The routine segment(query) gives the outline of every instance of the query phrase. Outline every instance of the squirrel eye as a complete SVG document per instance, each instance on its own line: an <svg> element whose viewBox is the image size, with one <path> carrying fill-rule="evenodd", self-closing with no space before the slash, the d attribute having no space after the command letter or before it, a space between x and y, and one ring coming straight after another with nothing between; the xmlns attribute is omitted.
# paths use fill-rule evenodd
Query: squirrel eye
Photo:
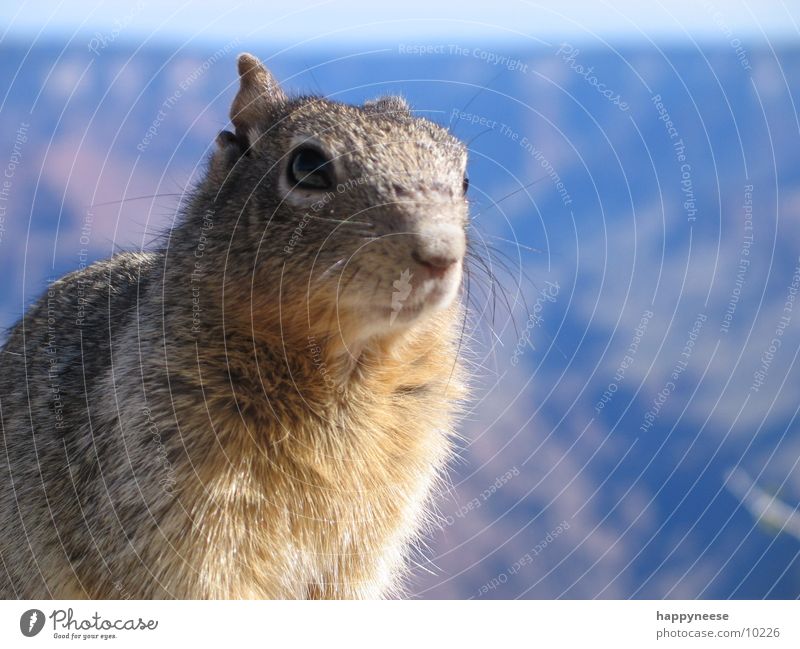
<svg viewBox="0 0 800 649"><path fill-rule="evenodd" d="M469 180L468 176L465 175L463 181L463 191L464 195L466 195L468 191L469 187Z"/></svg>
<svg viewBox="0 0 800 649"><path fill-rule="evenodd" d="M292 153L287 170L288 180L293 187L316 190L326 190L332 188L334 184L333 172L328 158L316 147L308 146L301 146Z"/></svg>

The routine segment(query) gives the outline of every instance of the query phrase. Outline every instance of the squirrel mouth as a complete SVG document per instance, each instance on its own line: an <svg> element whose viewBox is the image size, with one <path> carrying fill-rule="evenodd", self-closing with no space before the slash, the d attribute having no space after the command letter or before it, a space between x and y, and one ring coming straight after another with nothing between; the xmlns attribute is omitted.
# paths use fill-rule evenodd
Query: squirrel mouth
<svg viewBox="0 0 800 649"><path fill-rule="evenodd" d="M457 253L435 256L425 251L412 250L404 255L406 263L396 257L387 269L385 261L376 256L365 262L361 261L355 270L347 270L347 263L337 271L341 273L336 292L336 305L337 313L348 316L364 338L390 333L412 326L429 314L448 308L454 301L460 288L464 261L463 255Z"/></svg>
<svg viewBox="0 0 800 649"><path fill-rule="evenodd" d="M462 273L462 261L458 260L451 263L438 265L418 262L413 273L407 269L394 283L389 317L390 325L403 323L408 324L427 312L431 312L448 307L456 296Z"/></svg>

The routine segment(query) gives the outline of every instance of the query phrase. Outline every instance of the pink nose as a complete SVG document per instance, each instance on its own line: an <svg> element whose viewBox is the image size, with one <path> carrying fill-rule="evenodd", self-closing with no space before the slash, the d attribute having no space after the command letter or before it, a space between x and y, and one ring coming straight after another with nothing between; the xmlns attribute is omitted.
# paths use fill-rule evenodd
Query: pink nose
<svg viewBox="0 0 800 649"><path fill-rule="evenodd" d="M414 250L412 257L416 262L433 270L446 270L455 264L460 260L460 256L452 255L432 255L424 257Z"/></svg>
<svg viewBox="0 0 800 649"><path fill-rule="evenodd" d="M439 275L444 273L461 261L465 253L466 241L463 229L452 225L439 225L427 229L419 233L416 247L412 254L413 259L432 273Z"/></svg>

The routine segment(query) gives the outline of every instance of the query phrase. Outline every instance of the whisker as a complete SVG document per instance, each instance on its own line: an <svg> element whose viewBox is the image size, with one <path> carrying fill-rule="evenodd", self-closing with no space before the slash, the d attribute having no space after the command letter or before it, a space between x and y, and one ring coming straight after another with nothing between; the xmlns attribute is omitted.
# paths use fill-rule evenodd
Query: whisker
<svg viewBox="0 0 800 649"><path fill-rule="evenodd" d="M485 260L472 249L466 255L471 259L475 259L481 263L481 268L487 276L489 280L492 304L492 317L491 322L494 327L496 312L496 280L494 276L485 264Z"/></svg>
<svg viewBox="0 0 800 649"><path fill-rule="evenodd" d="M168 197L186 196L186 192L182 192L178 193L167 193L155 194L132 197L128 197L118 200L91 204L85 207L89 208L93 208L120 204L128 202L149 199Z"/></svg>
<svg viewBox="0 0 800 649"><path fill-rule="evenodd" d="M509 193L497 200L492 202L491 204L471 217L473 220L490 209L498 205L509 198L548 178L550 176L545 175Z"/></svg>
<svg viewBox="0 0 800 649"><path fill-rule="evenodd" d="M471 104L499 78L509 71L506 69L502 69L499 73L492 77L487 84L482 85L479 89L460 110L459 115L468 109ZM451 132L455 133L455 128L451 129L453 120L454 113L451 113L451 117L447 127Z"/></svg>
<svg viewBox="0 0 800 649"><path fill-rule="evenodd" d="M312 219L319 220L341 224L360 225L372 228L376 225L368 222L356 221L348 219L343 220L317 216L307 215L307 218Z"/></svg>
<svg viewBox="0 0 800 649"><path fill-rule="evenodd" d="M488 254L489 263L506 273L513 282L516 289L516 293L514 301L515 305L520 301L527 314L529 311L525 294L519 282L519 277L508 266L502 259L498 259L492 256L492 252L502 255L502 252L490 245L484 242L484 245ZM509 302L509 299L505 284L499 280L491 268L487 268L486 272L489 274L492 281L497 282L501 289L516 335L520 335L517 326L516 315L513 308ZM526 280L538 290L534 283L520 266L520 270ZM482 263L486 268L486 261L481 258Z"/></svg>
<svg viewBox="0 0 800 649"><path fill-rule="evenodd" d="M343 258L333 264L317 277L315 281L317 282L329 276L344 264L347 258Z"/></svg>
<svg viewBox="0 0 800 649"><path fill-rule="evenodd" d="M480 233L484 236L499 240L500 241L514 245L516 247L522 248L529 251L539 253L543 253L544 251L538 248L534 248L520 243L517 241L506 239L502 237L497 236L486 233ZM472 223L469 227L475 227Z"/></svg>
<svg viewBox="0 0 800 649"><path fill-rule="evenodd" d="M506 258L510 263L515 263L505 252L490 244L485 243L487 251L491 251ZM553 347L564 359L569 359L564 351L559 348L555 341L555 338L549 334L546 330L543 330L544 335L548 337L551 342ZM538 292L540 290L536 283L535 283L520 264L519 270L524 279ZM516 275L508 267L504 261L495 259L495 263L513 279L516 279ZM526 313L530 314L531 312L523 291L518 291ZM516 330L516 321L514 321Z"/></svg>
<svg viewBox="0 0 800 649"><path fill-rule="evenodd" d="M499 248L489 243L485 243L487 250L493 252L497 255L502 257L519 270L520 275L537 291L541 290L536 283L528 274L522 264L517 260L512 259L509 255ZM516 280L517 276L502 259L495 259L497 265L509 275L512 279ZM520 291L520 295L527 310L527 303L525 303L524 292Z"/></svg>
<svg viewBox="0 0 800 649"><path fill-rule="evenodd" d="M477 262L477 265L466 264L465 266L468 270L470 279L474 280L472 270L479 270L489 281L489 288L491 292L492 308L491 318L485 321L486 327L494 338L503 346L501 339L497 333L495 325L496 317L496 299L497 291L500 292L509 314L513 326L516 331L516 323L515 316L511 308L505 288L502 283L498 282L486 262L476 250L474 245L468 245L467 257L470 262ZM470 295L467 300L479 316L486 312L487 296L481 301L482 304L475 303ZM498 364L497 355L497 343L487 340L482 343L489 346L489 351L493 358L495 366L495 375ZM481 289L484 289L483 283L476 281L474 285Z"/></svg>
<svg viewBox="0 0 800 649"><path fill-rule="evenodd" d="M476 252L474 248L469 251L468 256L471 259L479 262L481 266L477 267L484 272L491 283L494 296L494 286L498 287L512 321L516 335L519 336L513 311L509 301L507 293L503 284L499 282L484 258ZM492 325L494 326L494 311L493 313Z"/></svg>

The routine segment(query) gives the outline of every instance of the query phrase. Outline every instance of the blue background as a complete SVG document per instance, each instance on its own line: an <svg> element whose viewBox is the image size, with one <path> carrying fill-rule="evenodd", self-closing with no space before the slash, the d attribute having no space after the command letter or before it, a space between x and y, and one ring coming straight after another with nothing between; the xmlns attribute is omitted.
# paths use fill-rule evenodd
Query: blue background
<svg viewBox="0 0 800 649"><path fill-rule="evenodd" d="M609 16L578 2L555 11L511 3L501 17L484 9L474 25L460 3L427 18L414 2L401 23L370 25L361 8L314 10L314 22L291 19L269 40L269 17L254 9L175 17L162 5L131 10L79 5L72 15L9 17L0 59L0 163L11 175L0 231L0 326L10 326L43 290L48 279L121 249L146 248L171 221L226 118L236 87L235 56L246 49L262 57L288 89L356 103L386 93L403 93L416 110L469 142L473 226L469 234L495 279L475 267L469 296L472 308L467 357L473 368L476 399L462 428L465 441L451 472L452 488L437 502L445 523L419 555L409 591L419 597L797 598L800 592L798 395L800 391L800 306L785 309L800 261L800 60L796 16L777 3L722 5L676 3L671 22L622 2L622 13ZM668 382L674 384L650 427L642 425ZM775 338L781 340L759 387L754 380ZM671 138L653 99L659 94L678 135ZM488 61L481 52L520 62L511 70ZM596 82L628 104L625 111L600 94ZM433 53L408 55L406 45L434 45ZM644 330L633 355L628 350L646 313ZM610 383L617 390L602 409L596 408ZM454 116L453 108L476 116L484 125ZM751 201L752 230L746 230L745 201ZM677 160L674 142L684 143L686 161ZM632 358L622 377L614 378L627 353ZM687 364L675 381L670 376L681 359ZM695 205L684 206L690 186Z"/></svg>

